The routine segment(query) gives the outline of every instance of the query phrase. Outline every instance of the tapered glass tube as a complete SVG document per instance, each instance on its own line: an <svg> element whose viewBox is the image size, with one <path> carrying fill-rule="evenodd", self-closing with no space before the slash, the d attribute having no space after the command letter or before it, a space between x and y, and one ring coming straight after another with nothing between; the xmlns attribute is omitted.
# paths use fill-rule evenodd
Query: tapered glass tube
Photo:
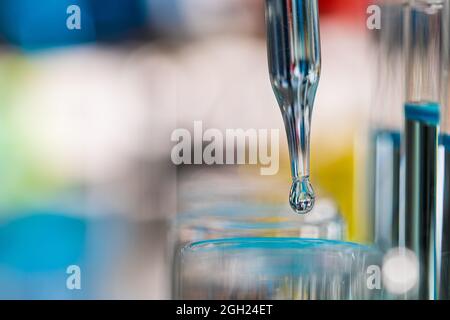
<svg viewBox="0 0 450 320"><path fill-rule="evenodd" d="M412 297L422 299L436 299L436 283L438 274L436 262L438 229L436 229L437 221L437 175L438 153L438 137L440 124L446 61L447 61L446 48L448 42L446 38L446 8L448 4L448 0L411 0L405 7L405 20L406 102L404 107L405 127L405 245L416 254L419 264L419 280Z"/></svg>
<svg viewBox="0 0 450 320"><path fill-rule="evenodd" d="M287 134L291 164L291 170L293 182L289 198L291 206L297 213L307 213L312 209L315 199L315 195L310 182L310 134L311 116L320 74L321 62L318 10L317 0L266 0L266 15L269 70L272 87L281 110Z"/></svg>

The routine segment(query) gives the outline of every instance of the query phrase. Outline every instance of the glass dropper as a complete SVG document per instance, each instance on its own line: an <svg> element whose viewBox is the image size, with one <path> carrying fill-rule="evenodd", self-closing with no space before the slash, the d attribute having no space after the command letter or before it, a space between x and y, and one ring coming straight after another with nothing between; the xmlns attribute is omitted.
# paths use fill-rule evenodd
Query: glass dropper
<svg viewBox="0 0 450 320"><path fill-rule="evenodd" d="M292 185L289 198L290 204L294 211L300 214L308 213L314 207L315 195L310 180L310 128L312 112L321 69L321 59L319 26L318 5L317 0L266 0L266 15L269 69L272 87L281 110L287 135L291 165Z"/></svg>

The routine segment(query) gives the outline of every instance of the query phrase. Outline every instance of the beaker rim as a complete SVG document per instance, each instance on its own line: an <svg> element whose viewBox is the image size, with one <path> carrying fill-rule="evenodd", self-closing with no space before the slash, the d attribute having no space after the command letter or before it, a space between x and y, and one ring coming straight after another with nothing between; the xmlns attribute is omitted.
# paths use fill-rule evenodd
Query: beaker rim
<svg viewBox="0 0 450 320"><path fill-rule="evenodd" d="M344 251L346 250L364 252L376 251L375 248L366 245L343 241L335 240L307 238L283 237L239 237L237 238L227 238L203 240L190 243L183 248L182 251L194 251L194 252L215 250L220 248L221 250L250 249L263 249L274 250L295 249L301 250L318 248Z"/></svg>

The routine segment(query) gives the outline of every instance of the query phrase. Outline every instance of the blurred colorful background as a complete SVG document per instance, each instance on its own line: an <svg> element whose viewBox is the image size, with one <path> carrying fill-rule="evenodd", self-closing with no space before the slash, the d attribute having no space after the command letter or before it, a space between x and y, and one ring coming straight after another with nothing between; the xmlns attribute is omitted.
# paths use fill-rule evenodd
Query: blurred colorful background
<svg viewBox="0 0 450 320"><path fill-rule="evenodd" d="M198 166L175 167L170 160L171 134L176 127L192 130L194 121L201 120L205 128L251 128L280 129L281 171L274 177L262 177L253 165L236 168L207 168L216 174L226 176L229 186L238 186L249 180L266 187L260 198L272 203L286 202L290 184L288 153L281 115L270 86L267 65L263 0L1 0L0 5L0 298L60 299L109 298L170 299L170 227L172 219L183 210L183 178L201 187L203 175L197 174ZM312 179L319 196L334 199L348 226L347 239L361 243L369 240L365 195L366 136L369 123L374 60L370 33L366 27L368 0L320 0L323 68L312 124ZM67 290L67 265L79 265L82 271L82 290ZM81 8L81 30L70 30L66 27L67 7L75 4Z"/></svg>

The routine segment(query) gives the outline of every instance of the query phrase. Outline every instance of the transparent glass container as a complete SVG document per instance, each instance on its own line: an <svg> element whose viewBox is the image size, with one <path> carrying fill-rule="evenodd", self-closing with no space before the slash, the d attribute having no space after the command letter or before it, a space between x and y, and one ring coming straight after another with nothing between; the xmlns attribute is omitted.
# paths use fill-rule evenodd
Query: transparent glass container
<svg viewBox="0 0 450 320"><path fill-rule="evenodd" d="M237 237L296 237L317 238L337 240L344 240L346 232L346 225L337 208L331 200L320 199L312 211L308 215L300 216L294 215L287 203L283 205L241 202L227 204L220 202L215 205L189 212L179 214L172 228L177 243L183 245L191 242L210 239Z"/></svg>
<svg viewBox="0 0 450 320"><path fill-rule="evenodd" d="M170 243L172 263L172 296L177 298L177 281L182 263L180 254L184 247L190 244L201 241L215 241L215 239L258 238L270 239L283 238L317 238L337 240L345 239L347 231L347 226L338 209L333 201L324 197L320 197L312 211L306 215L300 216L292 212L282 186L286 186L273 180L265 182L254 178L249 178L244 174L233 173L226 175L220 170L213 170L208 172L202 171L191 174L180 179L178 197L180 210L173 222L170 235Z"/></svg>
<svg viewBox="0 0 450 320"><path fill-rule="evenodd" d="M382 0L377 2L381 10L381 28L373 32L373 43L377 59L376 68L376 85L372 99L370 133L369 179L368 180L370 193L368 205L370 212L370 229L373 234L373 241L384 250L388 250L399 245L399 237L401 181L401 151L403 111L402 106L404 101L403 50L404 35L403 0Z"/></svg>
<svg viewBox="0 0 450 320"><path fill-rule="evenodd" d="M449 58L448 49L449 2L442 0L411 0L404 8L405 30L405 58L406 94L404 107L405 127L404 143L405 149L405 215L404 222L405 246L414 252L418 259L420 277L417 291L419 299L437 299L438 285L440 277L439 263L441 252L437 244L442 236L440 228L442 221L442 216L438 213L440 204L438 200L438 188L442 174L438 174L439 170L439 150L438 146L442 116L447 84L446 75Z"/></svg>
<svg viewBox="0 0 450 320"><path fill-rule="evenodd" d="M216 238L239 237L259 237L263 236L320 238L338 240L343 240L346 235L346 224L333 200L321 195L314 209L308 215L300 216L295 215L289 206L286 195L288 185L272 178L257 177L244 173L222 169L220 170L199 170L180 178L178 192L178 213L172 226L172 238L177 243L185 244L191 242Z"/></svg>
<svg viewBox="0 0 450 320"><path fill-rule="evenodd" d="M444 300L450 300L450 112L449 101L450 77L448 76L450 69L449 61L447 61L446 71L444 80L443 97L441 116L441 129L439 141L439 151L438 158L439 162L438 169L438 215L442 215L442 226L438 226L441 237L438 241L440 241L440 249L441 254L439 267L441 272L440 279L440 284L438 298ZM444 28L450 29L450 6L447 5L445 14L448 18ZM450 56L450 34L448 31L446 36L448 40L446 48L447 50L446 55Z"/></svg>
<svg viewBox="0 0 450 320"><path fill-rule="evenodd" d="M326 240L290 238L230 238L196 242L185 247L180 253L179 266L176 273L175 298L182 299L255 299L323 300L382 299L383 289L370 287L370 270L380 267L381 256L379 252L372 248L350 243Z"/></svg>

